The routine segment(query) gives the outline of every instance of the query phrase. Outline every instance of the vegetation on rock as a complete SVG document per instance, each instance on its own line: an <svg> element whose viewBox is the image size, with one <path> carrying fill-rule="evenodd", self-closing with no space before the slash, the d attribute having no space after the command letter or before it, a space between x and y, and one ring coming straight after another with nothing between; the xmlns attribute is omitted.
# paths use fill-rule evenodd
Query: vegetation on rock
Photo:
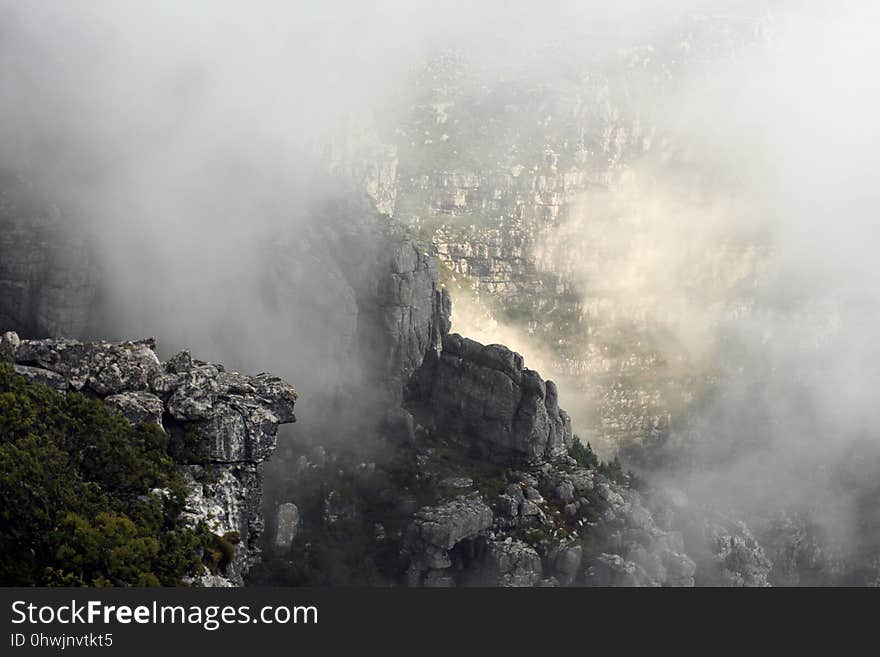
<svg viewBox="0 0 880 657"><path fill-rule="evenodd" d="M186 489L175 461L168 453L168 436L156 425L133 426L98 400L76 392L63 395L43 385L25 381L8 363L0 363L0 524L0 583L7 586L137 586L178 585L201 571L201 556L206 539L206 531L185 525L180 517Z"/></svg>

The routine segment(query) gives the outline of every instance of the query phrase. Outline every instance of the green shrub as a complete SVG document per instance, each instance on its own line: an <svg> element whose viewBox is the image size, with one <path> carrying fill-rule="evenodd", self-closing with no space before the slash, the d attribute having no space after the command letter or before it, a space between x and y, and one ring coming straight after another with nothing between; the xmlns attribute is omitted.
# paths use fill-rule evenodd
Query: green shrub
<svg viewBox="0 0 880 657"><path fill-rule="evenodd" d="M573 439L573 444L569 451L569 455L576 460L578 464L582 467L598 468L599 464L599 460L597 456L594 452L589 442L584 446L579 437L576 434Z"/></svg>
<svg viewBox="0 0 880 657"><path fill-rule="evenodd" d="M0 526L0 585L154 586L180 584L184 577L200 572L200 557L205 541L200 531L183 526L179 516L185 499L185 487L176 463L168 453L168 438L160 428L150 425L133 426L109 410L102 402L79 393L63 395L43 385L28 382L7 363L0 363Z"/></svg>
<svg viewBox="0 0 880 657"><path fill-rule="evenodd" d="M623 467L617 455L610 461L601 461L593 450L589 442L584 446L579 437L575 434L572 446L569 451L569 455L576 460L581 467L587 467L595 469L601 474L613 481L617 483L628 483L629 479L633 475L624 473Z"/></svg>

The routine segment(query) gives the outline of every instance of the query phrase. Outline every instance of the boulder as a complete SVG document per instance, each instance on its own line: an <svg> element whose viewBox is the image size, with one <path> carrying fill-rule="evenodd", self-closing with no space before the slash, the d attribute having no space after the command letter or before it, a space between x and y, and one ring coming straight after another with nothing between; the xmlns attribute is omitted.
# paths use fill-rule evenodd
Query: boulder
<svg viewBox="0 0 880 657"><path fill-rule="evenodd" d="M542 578L542 565L540 557L534 548L519 540L507 539L503 541L489 541L487 552L487 564L490 571L497 574L497 585L505 587L532 587Z"/></svg>

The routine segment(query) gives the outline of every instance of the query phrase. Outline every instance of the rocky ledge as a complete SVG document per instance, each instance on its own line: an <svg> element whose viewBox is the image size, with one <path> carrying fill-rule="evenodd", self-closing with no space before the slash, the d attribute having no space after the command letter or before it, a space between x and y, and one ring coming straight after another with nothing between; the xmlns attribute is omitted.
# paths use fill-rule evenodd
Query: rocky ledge
<svg viewBox="0 0 880 657"><path fill-rule="evenodd" d="M193 524L204 522L211 531L237 547L234 556L219 575L204 575L202 585L242 585L244 574L259 557L258 540L264 524L261 511L262 464L275 450L277 426L295 421L294 408L297 394L291 384L264 373L251 376L225 370L222 365L196 360L185 350L162 363L157 356L155 339L126 342L82 342L64 339L20 340L15 332L6 332L0 339L0 358L14 363L16 372L32 381L43 383L61 392L80 391L100 398L132 423L154 422L169 435L171 447L190 488L184 513Z"/></svg>

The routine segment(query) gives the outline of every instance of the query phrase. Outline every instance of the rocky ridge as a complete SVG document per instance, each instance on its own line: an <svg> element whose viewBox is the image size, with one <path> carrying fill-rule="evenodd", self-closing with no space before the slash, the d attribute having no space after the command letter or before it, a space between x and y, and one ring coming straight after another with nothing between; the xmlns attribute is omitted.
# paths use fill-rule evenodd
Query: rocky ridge
<svg viewBox="0 0 880 657"><path fill-rule="evenodd" d="M275 450L277 426L295 421L294 410L297 393L287 382L265 373L251 376L225 370L223 366L193 359L188 352L181 352L162 363L156 355L154 339L125 342L82 342L66 339L20 340L15 332L5 332L0 340L0 357L14 363L15 371L31 381L45 384L61 392L76 391L102 398L106 404L133 423L155 423L169 435L172 453L179 463L189 490L184 513L193 526L202 523L212 532L236 547L232 558L221 572L202 576L202 585L241 585L244 575L259 557L258 541L264 525L260 505L262 494L262 465Z"/></svg>

